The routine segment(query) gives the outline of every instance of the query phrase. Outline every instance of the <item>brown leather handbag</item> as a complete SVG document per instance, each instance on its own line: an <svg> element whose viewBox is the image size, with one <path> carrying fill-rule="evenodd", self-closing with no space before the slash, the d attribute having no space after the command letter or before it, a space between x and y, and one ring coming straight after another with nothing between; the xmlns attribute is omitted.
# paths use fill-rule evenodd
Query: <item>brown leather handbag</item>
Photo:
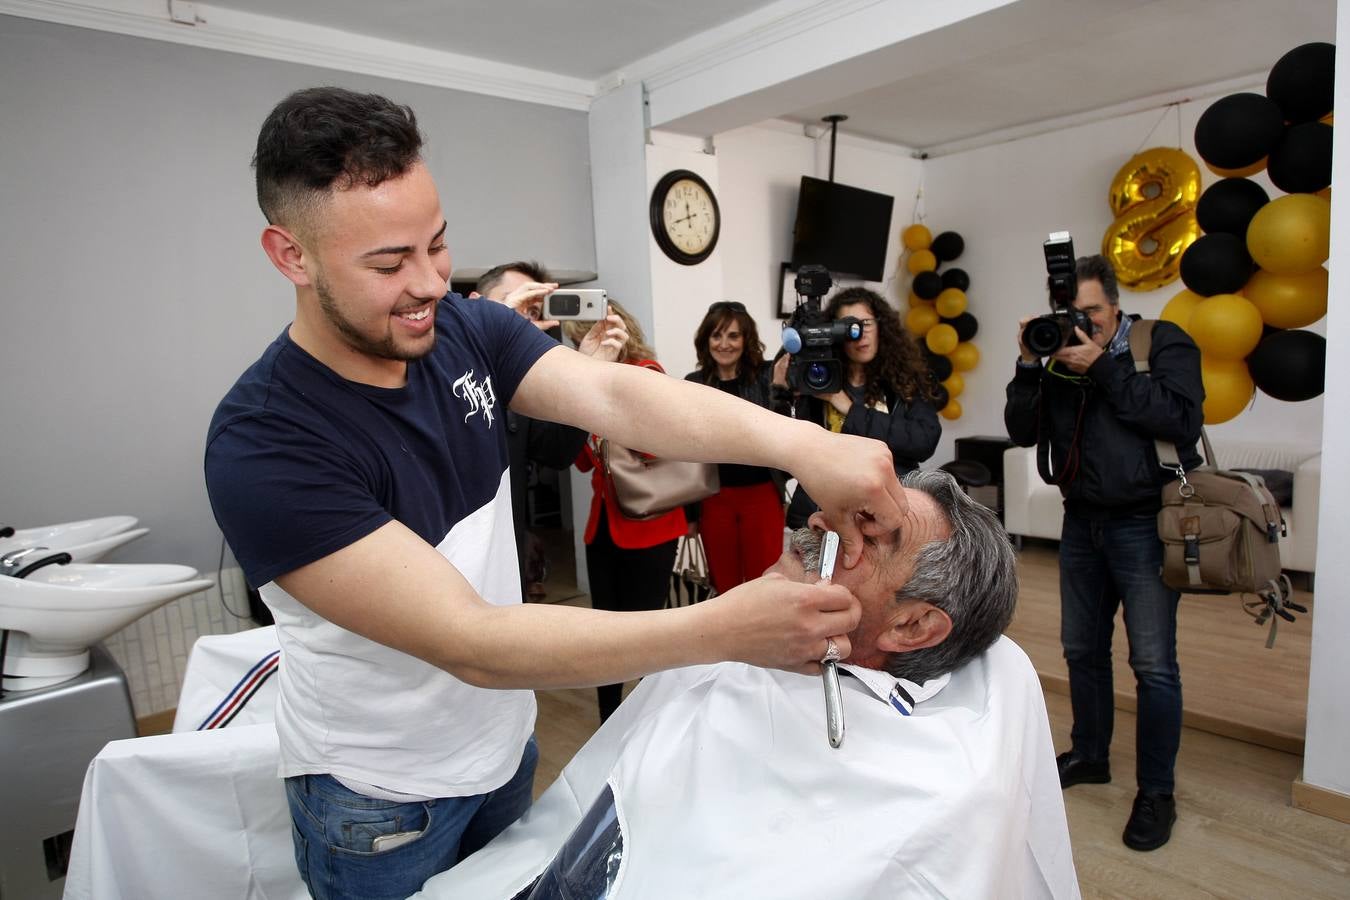
<svg viewBox="0 0 1350 900"><path fill-rule="evenodd" d="M684 505L700 501L717 493L720 488L717 465L654 457L621 446L606 439L600 441L599 454L608 486L622 514L627 518L638 520L654 518Z"/></svg>

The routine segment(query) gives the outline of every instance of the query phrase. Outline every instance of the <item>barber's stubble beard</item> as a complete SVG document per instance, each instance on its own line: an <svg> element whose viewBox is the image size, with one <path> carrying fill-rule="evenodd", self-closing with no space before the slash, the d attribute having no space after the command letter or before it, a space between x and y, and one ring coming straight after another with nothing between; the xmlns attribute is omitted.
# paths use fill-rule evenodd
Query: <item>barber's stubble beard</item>
<svg viewBox="0 0 1350 900"><path fill-rule="evenodd" d="M405 362L422 358L430 352L434 345L436 335L433 326L432 339L424 344L409 348L401 348L395 342L391 333L381 340L373 340L361 332L345 317L322 275L318 273L314 280L314 289L319 301L320 308L326 319L333 325L352 347L362 353L378 358ZM430 315L436 315L434 306Z"/></svg>

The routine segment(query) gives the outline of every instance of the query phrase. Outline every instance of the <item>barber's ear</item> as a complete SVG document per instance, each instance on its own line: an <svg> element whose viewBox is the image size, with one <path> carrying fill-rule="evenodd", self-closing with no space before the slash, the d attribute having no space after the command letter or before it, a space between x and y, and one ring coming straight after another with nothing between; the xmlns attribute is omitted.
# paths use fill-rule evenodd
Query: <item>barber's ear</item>
<svg viewBox="0 0 1350 900"><path fill-rule="evenodd" d="M909 652L938 645L950 635L952 628L952 621L946 612L927 601L903 601L889 622L887 628L878 638L878 649L888 653L898 653Z"/></svg>
<svg viewBox="0 0 1350 900"><path fill-rule="evenodd" d="M284 276L298 286L308 286L312 283L307 265L309 258L308 252L292 232L280 226L270 224L261 234L261 244L270 261Z"/></svg>

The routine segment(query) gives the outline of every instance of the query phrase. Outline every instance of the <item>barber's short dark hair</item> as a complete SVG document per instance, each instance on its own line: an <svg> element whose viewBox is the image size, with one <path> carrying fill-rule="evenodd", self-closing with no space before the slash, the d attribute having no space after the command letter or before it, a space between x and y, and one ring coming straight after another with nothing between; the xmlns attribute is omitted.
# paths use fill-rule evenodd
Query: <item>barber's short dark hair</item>
<svg viewBox="0 0 1350 900"><path fill-rule="evenodd" d="M520 273L532 281L543 283L553 282L549 272L540 262L519 260L502 264L491 268L478 279L475 289L479 294L485 295L491 290L496 287L507 273L514 272Z"/></svg>
<svg viewBox="0 0 1350 900"><path fill-rule="evenodd" d="M269 223L294 226L322 193L359 184L372 187L403 175L420 160L422 140L413 110L376 94L363 94L336 87L318 87L293 92L271 111L261 127L252 164L255 170L258 203Z"/></svg>
<svg viewBox="0 0 1350 900"><path fill-rule="evenodd" d="M1081 257L1076 260L1076 276L1079 283L1086 281L1098 281L1112 306L1118 305L1119 295L1117 276L1111 263L1101 254L1091 256Z"/></svg>
<svg viewBox="0 0 1350 900"><path fill-rule="evenodd" d="M951 530L950 538L931 542L920 549L912 576L896 593L896 601L923 600L946 612L952 622L952 632L939 644L913 651L888 654L885 666L889 674L918 684L955 670L990 647L1010 625L1019 592L1015 557L1006 533L996 515L963 492L951 475L941 470L915 471L903 477L903 486L924 491L938 503Z"/></svg>

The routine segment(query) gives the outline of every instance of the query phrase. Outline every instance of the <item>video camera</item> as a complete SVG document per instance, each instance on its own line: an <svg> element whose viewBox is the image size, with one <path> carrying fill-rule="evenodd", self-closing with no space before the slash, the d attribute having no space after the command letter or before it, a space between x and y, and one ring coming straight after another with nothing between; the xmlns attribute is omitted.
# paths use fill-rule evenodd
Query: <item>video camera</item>
<svg viewBox="0 0 1350 900"><path fill-rule="evenodd" d="M1043 246L1048 275L1049 295L1054 312L1033 318L1024 327L1021 334L1022 344L1036 356L1052 355L1064 346L1081 343L1074 329L1079 327L1086 334L1092 335L1093 325L1087 315L1073 307L1077 292L1076 264L1072 239L1068 232L1054 232L1049 235Z"/></svg>
<svg viewBox="0 0 1350 900"><path fill-rule="evenodd" d="M783 347L791 356L787 374L788 385L795 393L818 394L835 393L843 388L844 360L841 349L845 341L858 340L863 334L863 323L855 317L845 317L835 321L828 320L820 307L820 300L832 286L830 274L823 266L806 265L799 268L795 280L795 288L800 300L782 334Z"/></svg>

